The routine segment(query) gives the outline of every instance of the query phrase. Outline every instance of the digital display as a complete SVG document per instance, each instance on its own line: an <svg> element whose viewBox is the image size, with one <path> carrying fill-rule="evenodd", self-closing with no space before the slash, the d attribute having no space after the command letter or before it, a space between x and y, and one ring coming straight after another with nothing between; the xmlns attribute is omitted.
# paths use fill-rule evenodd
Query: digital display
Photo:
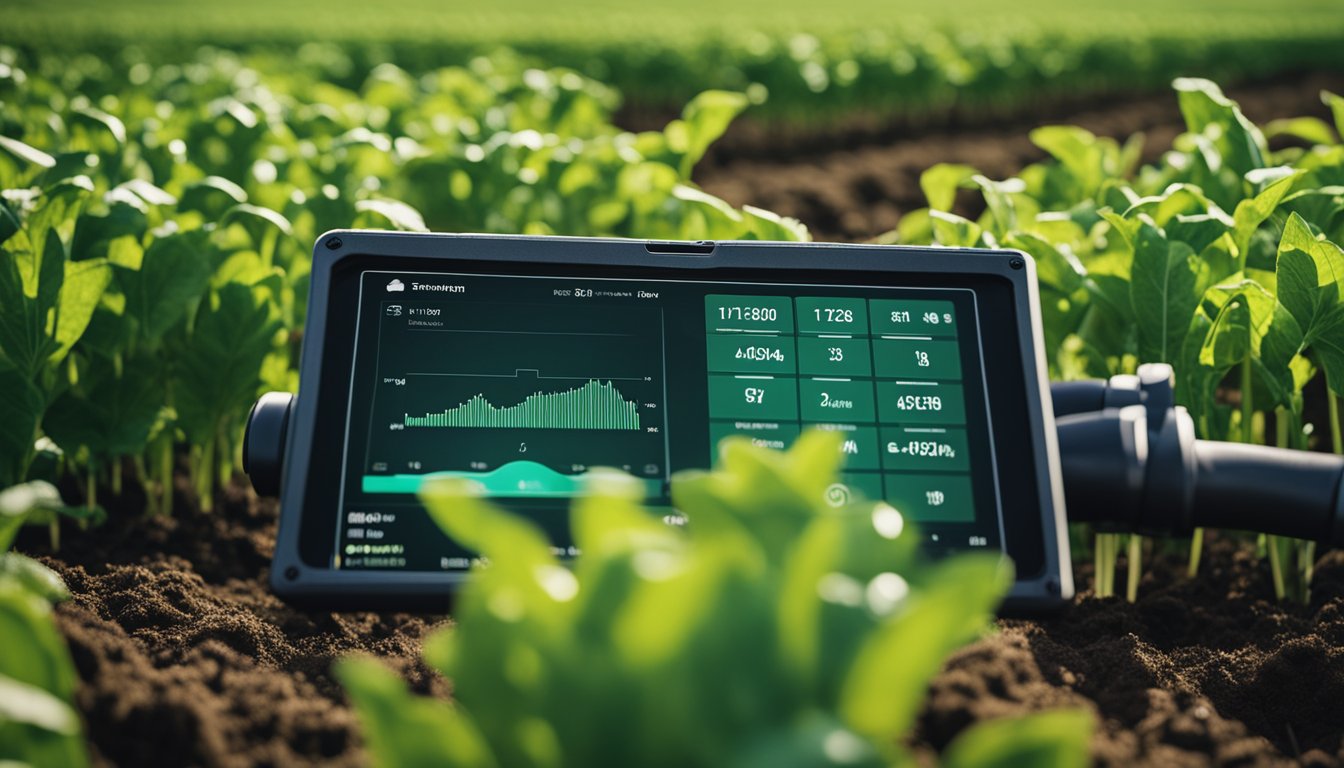
<svg viewBox="0 0 1344 768"><path fill-rule="evenodd" d="M560 555L578 554L567 538L567 507L593 467L616 467L643 481L648 503L672 525L685 522L670 502L670 479L677 470L710 467L719 440L737 434L765 447L784 450L808 428L838 431L846 469L826 495L837 506L857 497L886 500L914 522L932 549L1000 548L1002 532L975 292L965 288L919 288L366 271L359 276L354 362L350 372L339 509L330 566L345 569L463 570L474 556L438 531L415 497L427 477L466 477L499 503L535 520L547 531Z"/></svg>

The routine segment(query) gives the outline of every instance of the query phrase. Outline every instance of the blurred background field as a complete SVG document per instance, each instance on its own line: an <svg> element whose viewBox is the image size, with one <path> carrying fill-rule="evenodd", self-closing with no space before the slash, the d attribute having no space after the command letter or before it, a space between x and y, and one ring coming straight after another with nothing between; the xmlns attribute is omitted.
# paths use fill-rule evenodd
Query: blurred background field
<svg viewBox="0 0 1344 768"><path fill-rule="evenodd" d="M80 52L108 59L184 60L201 43L264 52L289 59L304 42L337 42L348 61L331 60L330 76L343 85L355 85L371 63L392 62L413 72L459 62L507 46L547 66L565 66L619 89L630 109L668 110L708 87L747 90L757 100L768 98L757 115L788 118L796 126L824 126L849 120L900 115L919 123L956 110L1000 114L1106 94L1130 94L1163 90L1174 76L1205 76L1228 85L1290 72L1344 69L1344 7L1331 0L1198 0L1177 3L1149 0L1112 4L1046 1L951 0L939 3L844 0L822 3L799 0L638 4L593 0L567 4L533 0L472 4L412 0L391 5L352 0L271 2L256 0L204 4L154 0L6 0L0 3L0 41L37 53Z"/></svg>

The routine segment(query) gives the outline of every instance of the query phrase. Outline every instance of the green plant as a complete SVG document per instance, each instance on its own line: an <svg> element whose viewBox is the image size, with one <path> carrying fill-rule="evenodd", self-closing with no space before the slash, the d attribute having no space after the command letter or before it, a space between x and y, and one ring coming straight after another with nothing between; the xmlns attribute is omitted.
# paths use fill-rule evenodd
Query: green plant
<svg viewBox="0 0 1344 768"><path fill-rule="evenodd" d="M1230 82L1310 71L1338 71L1344 56L1344 19L1329 1L1283 0L1272 5L1224 0L1189 0L1178 5L1152 0L1082 5L1064 0L1023 0L1011 4L982 0L896 6L880 0L842 0L820 8L803 0L728 4L691 0L673 5L582 2L561 5L535 0L463 7L426 0L407 0L396 13L350 0L270 2L245 0L210 8L134 0L111 4L94 0L66 0L60 4L12 4L6 10L5 41L39 52L79 51L115 61L160 63L204 43L259 51L272 62L323 61L346 87L374 64L391 61L414 73L492 53L505 44L545 66L569 66L619 89L638 111L662 111L682 104L703 90L723 88L769 94L760 112L776 126L875 125L894 113L914 122L943 118L950 110L978 115L1027 114L1042 104L1161 89L1173 76L1198 71Z"/></svg>
<svg viewBox="0 0 1344 768"><path fill-rule="evenodd" d="M1176 368L1178 402L1189 409L1201 438L1264 442L1264 414L1275 414L1281 446L1305 448L1303 388L1315 377L1325 376L1331 446L1340 451L1339 397L1344 391L1344 250L1344 143L1344 98L1323 92L1337 125L1310 118L1277 121L1261 131L1209 80L1177 79L1175 87L1187 128L1157 165L1137 166L1142 136L1121 144L1074 127L1048 126L1032 131L1032 141L1052 157L1005 181L993 181L961 166L934 166L922 178L931 209L908 216L888 239L955 246L1000 245L1023 249L1037 260L1050 373L1063 379L1131 373L1139 362L1169 362ZM1267 545L1277 594L1305 597L1313 548L1271 540ZM1119 542L1115 534L1096 535L1097 594L1110 594ZM978 187L985 200L986 212L973 222L949 211L958 186ZM1134 600L1142 541L1131 537L1129 598ZM1270 152L1266 135L1284 137L1292 146ZM1201 538L1197 534L1190 557L1191 574L1197 569Z"/></svg>
<svg viewBox="0 0 1344 768"><path fill-rule="evenodd" d="M901 515L887 504L864 502L833 509L822 497L842 458L832 434L805 435L787 454L756 448L743 440L724 441L719 471L681 474L673 483L673 500L688 522L674 527L640 506L637 485L618 473L601 474L572 510L572 533L582 552L571 571L558 561L540 530L475 498L469 485L439 481L422 493L431 515L447 533L485 556L455 604L456 625L426 640L425 659L453 681L456 704L409 695L400 679L371 659L347 659L336 668L359 712L376 764L391 766L734 765L748 766L912 765L901 740L913 723L928 684L949 652L987 629L987 619L1011 582L1011 568L998 556L966 555L932 565L921 563ZM947 765L1080 765L1086 763L1091 717L1083 712L1061 712L971 728L946 750Z"/></svg>
<svg viewBox="0 0 1344 768"><path fill-rule="evenodd" d="M663 131L623 132L611 123L615 92L572 71L531 69L507 52L414 76L391 65L375 67L354 90L328 83L331 65L311 59L254 69L235 53L205 50L186 66L128 63L113 67L90 57L44 55L31 62L0 47L0 485L70 473L82 478L87 506L96 508L100 486L120 494L125 476L146 488L152 514L172 511L176 456L186 452L191 480L204 510L238 466L243 421L258 391L294 389L312 242L327 229L351 227L701 238L805 239L802 225L754 208L735 209L690 184L691 168L749 101L741 94L710 90L695 97ZM34 466L41 439L56 448Z"/></svg>
<svg viewBox="0 0 1344 768"><path fill-rule="evenodd" d="M5 649L0 655L0 762L44 766L82 766L88 763L83 742L79 717L72 707L76 676L69 654L51 619L51 603L69 599L69 593L58 575L37 561L9 549L20 527L34 523L46 523L66 511L82 517L82 511L66 509L53 486L39 481L0 490L0 646Z"/></svg>

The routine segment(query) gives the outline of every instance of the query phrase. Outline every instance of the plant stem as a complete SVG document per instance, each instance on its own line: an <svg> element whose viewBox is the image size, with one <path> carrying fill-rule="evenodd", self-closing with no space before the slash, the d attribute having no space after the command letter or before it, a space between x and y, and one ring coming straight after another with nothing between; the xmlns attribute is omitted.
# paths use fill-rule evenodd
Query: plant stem
<svg viewBox="0 0 1344 768"><path fill-rule="evenodd" d="M1109 559L1109 540L1110 534L1099 532L1095 534L1094 553L1094 590L1097 597L1109 597L1109 592L1106 575L1113 566L1113 562Z"/></svg>
<svg viewBox="0 0 1344 768"><path fill-rule="evenodd" d="M1128 541L1127 564L1127 601L1131 603L1136 602L1138 586L1141 573L1141 561L1143 537L1136 534L1131 534Z"/></svg>
<svg viewBox="0 0 1344 768"><path fill-rule="evenodd" d="M1314 573L1314 565L1316 549L1316 541L1297 541L1298 573L1301 588L1299 598L1304 605L1310 602L1311 584Z"/></svg>
<svg viewBox="0 0 1344 768"><path fill-rule="evenodd" d="M1266 546L1270 561L1272 579L1275 595L1278 600L1283 600L1286 594L1279 544L1277 536L1266 536Z"/></svg>
<svg viewBox="0 0 1344 768"><path fill-rule="evenodd" d="M1330 422L1332 443L1332 451L1336 454L1344 454L1344 435L1341 434L1341 430L1339 414L1339 397L1334 392L1327 389L1327 396L1328 410Z"/></svg>
<svg viewBox="0 0 1344 768"><path fill-rule="evenodd" d="M1193 531L1188 562L1187 573L1188 577L1193 578L1197 575L1200 563L1202 552L1204 533L1204 528L1198 527Z"/></svg>
<svg viewBox="0 0 1344 768"><path fill-rule="evenodd" d="M1248 444L1254 443L1253 427L1254 413L1252 393L1252 370L1249 358L1241 364L1240 390L1241 404L1241 442Z"/></svg>
<svg viewBox="0 0 1344 768"><path fill-rule="evenodd" d="M206 440L203 446L194 470L195 480L199 499L200 509L204 512L211 512L213 491L215 440Z"/></svg>
<svg viewBox="0 0 1344 768"><path fill-rule="evenodd" d="M173 485L174 481L173 470L173 446L171 434L165 434L160 438L159 461L160 483L160 514L171 516L173 509Z"/></svg>
<svg viewBox="0 0 1344 768"><path fill-rule="evenodd" d="M1283 554L1280 537L1272 535L1266 535L1266 545L1269 551L1271 571L1276 597L1280 600L1284 599L1287 591L1284 571ZM1276 409L1276 446L1280 448L1286 448L1288 443L1289 429L1287 411L1281 407Z"/></svg>

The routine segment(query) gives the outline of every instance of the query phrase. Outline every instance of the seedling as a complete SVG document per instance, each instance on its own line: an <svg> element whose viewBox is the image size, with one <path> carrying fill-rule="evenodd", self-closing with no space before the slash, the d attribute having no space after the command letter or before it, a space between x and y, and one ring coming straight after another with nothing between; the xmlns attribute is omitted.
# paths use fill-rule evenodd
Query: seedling
<svg viewBox="0 0 1344 768"><path fill-rule="evenodd" d="M1012 581L1009 564L994 555L965 555L930 566L920 563L908 521L887 504L866 502L835 508L823 501L842 457L834 433L808 433L785 455L752 446L743 438L724 441L720 471L678 475L673 495L688 524L671 527L639 504L640 483L619 473L599 474L573 509L572 532L583 553L570 571L556 559L539 528L479 501L460 480L442 480L424 490L423 499L439 526L484 555L455 607L455 625L426 640L426 661L453 680L457 705L410 695L393 674L371 659L343 660L336 670L360 713L372 755L378 765L772 765L801 759L816 765L909 765L912 759L900 742L916 717L928 683L950 651L988 629L988 618ZM996 721L969 729L947 748L947 765L1085 765L1092 719L1084 712L1053 712L1009 723Z"/></svg>

